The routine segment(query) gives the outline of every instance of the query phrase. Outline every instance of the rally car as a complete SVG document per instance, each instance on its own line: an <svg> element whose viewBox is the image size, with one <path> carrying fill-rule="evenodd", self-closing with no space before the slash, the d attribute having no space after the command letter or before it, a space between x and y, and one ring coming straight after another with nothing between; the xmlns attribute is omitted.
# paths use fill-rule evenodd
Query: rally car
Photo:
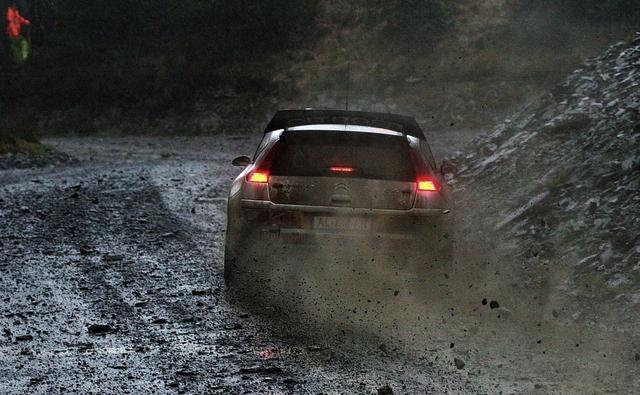
<svg viewBox="0 0 640 395"><path fill-rule="evenodd" d="M390 114L333 110L288 110L277 112L264 131L264 135L253 157L239 156L231 164L244 168L231 185L228 203L224 264L224 280L230 287L241 278L247 279L267 275L275 257L289 246L322 248L347 248L366 245L380 249L398 249L416 265L430 265L435 261L446 262L451 255L452 200L442 172L438 168L424 134L413 117Z"/></svg>

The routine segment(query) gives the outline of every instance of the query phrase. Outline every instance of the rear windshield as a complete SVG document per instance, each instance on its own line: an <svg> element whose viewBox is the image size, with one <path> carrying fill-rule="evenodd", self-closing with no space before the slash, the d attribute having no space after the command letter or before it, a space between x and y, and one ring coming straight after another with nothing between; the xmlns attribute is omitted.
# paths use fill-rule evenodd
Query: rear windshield
<svg viewBox="0 0 640 395"><path fill-rule="evenodd" d="M271 175L322 177L328 176L351 177L386 180L415 181L415 173L409 151L410 147L405 137L370 133L356 133L323 131L319 132L311 131L298 131L283 134L280 140L275 144L270 171ZM336 168L349 170L348 172L342 171L336 171Z"/></svg>

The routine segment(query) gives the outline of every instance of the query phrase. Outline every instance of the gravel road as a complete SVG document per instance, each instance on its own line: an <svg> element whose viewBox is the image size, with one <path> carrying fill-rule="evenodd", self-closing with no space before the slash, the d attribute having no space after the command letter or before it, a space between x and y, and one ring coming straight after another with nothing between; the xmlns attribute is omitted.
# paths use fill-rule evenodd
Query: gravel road
<svg viewBox="0 0 640 395"><path fill-rule="evenodd" d="M633 393L640 383L640 351L635 321L599 307L568 303L562 273L547 270L540 284L509 254L501 256L500 239L475 244L469 234L459 239L456 259L450 271L433 273L413 283L394 280L393 272L385 279L343 289L304 284L297 291L305 307L322 304L323 313L315 316L294 313L283 316L277 306L250 307L230 299L221 280L227 188L238 170L229 165L234 156L253 153L260 135L176 138L53 138L44 142L80 159L68 166L0 171L0 385L0 393L158 393L387 394L435 394L498 393L531 394L554 393ZM434 141L436 157L447 155L469 138L462 133Z"/></svg>
<svg viewBox="0 0 640 395"><path fill-rule="evenodd" d="M237 170L228 164L234 156L253 152L258 137L228 136L212 138L119 138L53 139L45 142L80 159L81 163L74 166L0 171L0 218L3 226L0 236L0 307L0 392L16 394L78 392L122 393L126 392L255 393L374 393L387 384L396 393L450 393L489 392L435 350L408 354L393 344L346 332L332 333L296 327L265 314L254 314L227 298L221 279L227 189Z"/></svg>

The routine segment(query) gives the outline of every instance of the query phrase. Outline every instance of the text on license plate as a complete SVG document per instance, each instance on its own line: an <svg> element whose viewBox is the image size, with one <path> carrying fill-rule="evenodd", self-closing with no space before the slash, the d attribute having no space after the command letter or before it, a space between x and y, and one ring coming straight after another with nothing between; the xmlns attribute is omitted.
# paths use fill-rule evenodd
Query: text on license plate
<svg viewBox="0 0 640 395"><path fill-rule="evenodd" d="M339 229L346 230L369 231L371 227L371 223L369 218L332 216L315 216L313 223L313 227L317 229Z"/></svg>

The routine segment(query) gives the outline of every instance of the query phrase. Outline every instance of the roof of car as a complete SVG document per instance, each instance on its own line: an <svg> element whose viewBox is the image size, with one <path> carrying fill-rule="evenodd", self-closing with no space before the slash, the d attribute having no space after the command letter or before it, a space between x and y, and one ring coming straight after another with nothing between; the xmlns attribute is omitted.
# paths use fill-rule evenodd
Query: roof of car
<svg viewBox="0 0 640 395"><path fill-rule="evenodd" d="M420 139L425 139L424 133L413 117L395 114L357 111L333 110L315 110L282 110L277 112L267 126L264 132L267 133L278 130L285 130L293 127L305 125L334 125L338 124L351 125L366 126L397 131L410 136L416 137Z"/></svg>

